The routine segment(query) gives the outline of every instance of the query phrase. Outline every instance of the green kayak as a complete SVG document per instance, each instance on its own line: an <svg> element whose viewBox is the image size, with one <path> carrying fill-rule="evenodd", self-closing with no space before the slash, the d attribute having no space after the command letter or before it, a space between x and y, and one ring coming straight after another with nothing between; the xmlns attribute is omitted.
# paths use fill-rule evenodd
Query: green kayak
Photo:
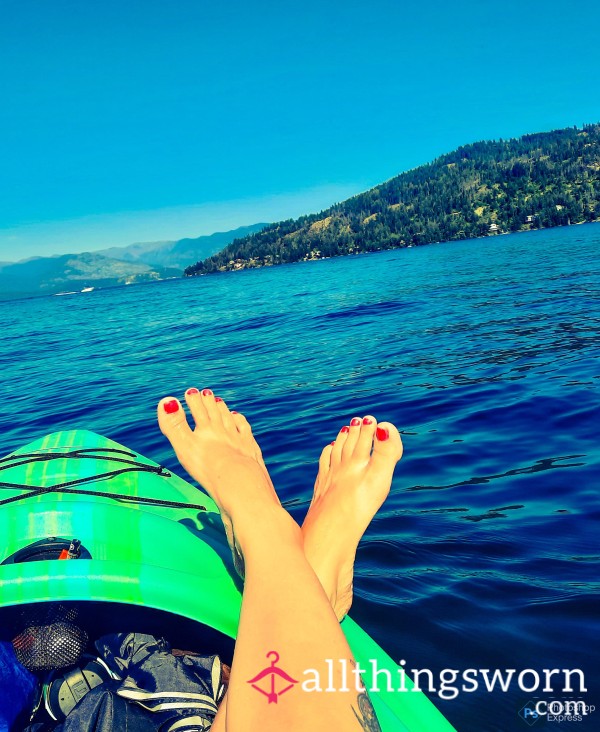
<svg viewBox="0 0 600 732"><path fill-rule="evenodd" d="M89 609L94 627L106 627L106 618L126 618L162 617L166 626L209 639L220 649L235 639L241 602L241 591L216 506L210 498L189 483L146 458L113 441L87 430L56 432L27 445L0 461L0 627L8 616L33 603L72 602ZM384 732L449 732L454 729L421 691L371 693ZM370 659L376 659L378 669L389 668L397 679L397 664L348 616L341 624L358 663L368 671L363 678L369 688ZM36 547L55 543L58 551L76 537L82 543L78 561L35 560Z"/></svg>

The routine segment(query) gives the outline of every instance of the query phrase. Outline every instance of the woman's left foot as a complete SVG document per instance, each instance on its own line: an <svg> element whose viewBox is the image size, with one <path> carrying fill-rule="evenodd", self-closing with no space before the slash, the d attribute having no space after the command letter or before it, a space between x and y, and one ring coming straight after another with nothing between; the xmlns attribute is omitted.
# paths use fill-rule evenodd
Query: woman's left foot
<svg viewBox="0 0 600 732"><path fill-rule="evenodd" d="M378 424L373 416L368 416L361 419L355 416L347 427L343 427L334 443L325 447L321 455L313 498L302 527L305 554L329 597L337 616L341 620L348 611L352 602L352 588L355 556L359 541L389 492L395 466L402 456L403 448L400 436L395 426L386 422Z"/></svg>

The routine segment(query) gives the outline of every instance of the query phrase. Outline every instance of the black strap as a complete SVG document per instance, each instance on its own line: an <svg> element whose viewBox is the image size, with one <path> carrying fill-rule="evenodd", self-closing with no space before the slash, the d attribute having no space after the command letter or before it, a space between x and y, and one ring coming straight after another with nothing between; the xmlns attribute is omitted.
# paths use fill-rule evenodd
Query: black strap
<svg viewBox="0 0 600 732"><path fill-rule="evenodd" d="M37 462L45 462L55 459L73 458L108 459L114 462L123 462L127 464L144 465L141 463L135 463L132 459L137 458L136 454L124 450L120 450L112 448L98 449L89 448L87 449L75 449L67 452L27 453L19 454L6 457L0 460L0 470L17 467ZM117 453L125 455L131 459L127 460L117 457L108 457L105 455L98 455L99 452ZM9 462L11 464L2 464Z"/></svg>
<svg viewBox="0 0 600 732"><path fill-rule="evenodd" d="M167 478L172 476L163 466L149 465L118 457L103 455L97 453L115 453L128 456L130 458L136 458L135 453L115 448L81 448L64 452L30 453L9 456L0 460L0 471L32 463L68 458L105 460L122 463L130 466L87 477L72 480L50 486L33 486L0 481L0 489L22 490L27 492L0 501L0 506L48 493L58 493L87 495L110 498L127 502L176 508L185 508L206 511L206 507L202 505L138 496L82 489L72 487L85 483L111 479L127 472L149 472Z"/></svg>

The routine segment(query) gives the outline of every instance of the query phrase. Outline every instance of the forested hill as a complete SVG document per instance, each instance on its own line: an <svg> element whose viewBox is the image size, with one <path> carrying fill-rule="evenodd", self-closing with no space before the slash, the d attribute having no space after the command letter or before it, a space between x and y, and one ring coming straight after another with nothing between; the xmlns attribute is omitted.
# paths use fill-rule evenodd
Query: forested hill
<svg viewBox="0 0 600 732"><path fill-rule="evenodd" d="M257 233L235 240L221 252L185 269L186 276L394 248L599 220L600 216L600 125L588 125L581 129L571 128L544 133L526 135L518 139L480 142L464 146L427 164L402 174L368 191L319 213L270 225Z"/></svg>

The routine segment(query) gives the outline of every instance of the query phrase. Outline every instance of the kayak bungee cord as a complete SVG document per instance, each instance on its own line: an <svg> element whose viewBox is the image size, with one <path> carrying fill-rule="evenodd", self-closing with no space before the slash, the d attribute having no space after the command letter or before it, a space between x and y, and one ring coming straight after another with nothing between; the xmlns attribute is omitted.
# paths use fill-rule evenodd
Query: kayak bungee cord
<svg viewBox="0 0 600 732"><path fill-rule="evenodd" d="M141 463L137 463L117 457L112 457L108 458L104 455L98 455L97 452L104 452L117 453L128 456L130 458L135 458L136 454L131 452L114 448L78 448L70 451L62 452L54 452L50 451L44 452L38 451L30 453L21 453L13 455L0 459L0 470L7 468L12 468L31 463L48 461L53 459L66 458L82 458L109 459L113 462L123 462L127 464L144 465ZM1 465L9 461L11 465Z"/></svg>
<svg viewBox="0 0 600 732"><path fill-rule="evenodd" d="M134 503L176 508L185 508L206 511L206 507L202 505L169 500L91 490L80 489L72 487L85 483L111 479L128 472L144 472L153 473L162 477L171 477L171 473L162 466L153 466L118 457L102 455L97 453L116 453L135 458L135 453L113 448L82 448L64 452L28 453L11 456L0 459L0 471L37 462L47 462L57 459L92 459L123 463L130 466L87 477L80 478L48 486L34 486L0 481L0 489L28 491L19 495L0 500L0 506L17 501L49 493L74 494L109 498Z"/></svg>

